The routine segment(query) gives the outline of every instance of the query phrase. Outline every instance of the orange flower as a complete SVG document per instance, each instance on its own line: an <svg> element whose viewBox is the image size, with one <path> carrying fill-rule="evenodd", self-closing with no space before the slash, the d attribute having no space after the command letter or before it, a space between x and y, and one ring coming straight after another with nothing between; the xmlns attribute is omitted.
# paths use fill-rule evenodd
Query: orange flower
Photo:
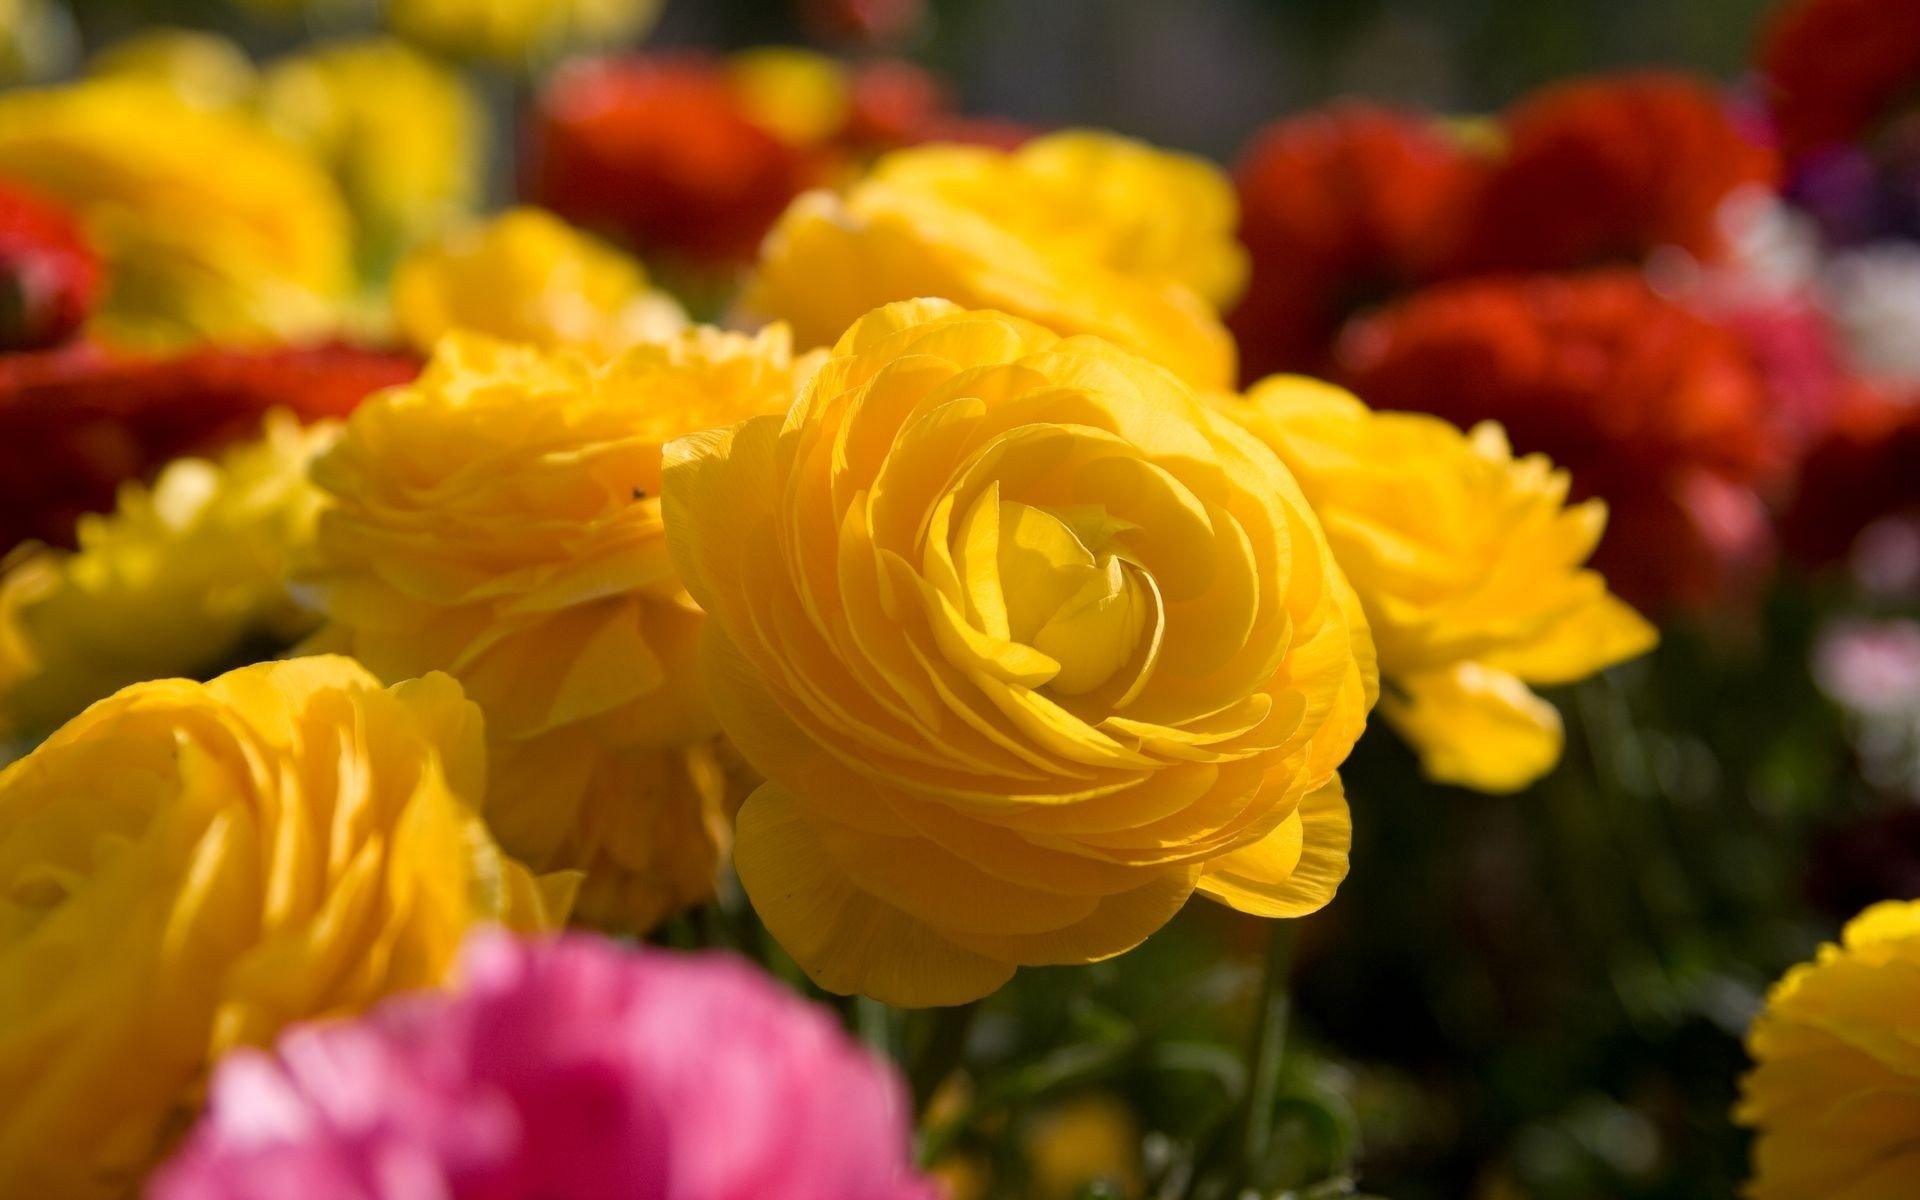
<svg viewBox="0 0 1920 1200"><path fill-rule="evenodd" d="M1909 0L1800 0L1781 9L1763 39L1759 64L1767 86L1769 103L1782 148L1790 159L1824 146L1854 142L1895 104L1920 84L1920 7Z"/></svg>
<svg viewBox="0 0 1920 1200"><path fill-rule="evenodd" d="M752 119L719 63L693 58L582 61L560 71L540 96L535 116L529 185L530 198L579 225L617 232L643 253L667 253L697 262L726 263L750 259L763 233L796 194L825 179L830 166L819 153L784 141Z"/></svg>
<svg viewBox="0 0 1920 1200"><path fill-rule="evenodd" d="M1274 123L1258 134L1234 170L1241 207L1241 235L1251 255L1252 271L1246 295L1229 321L1241 344L1244 377L1250 381L1278 371L1318 371L1338 325L1359 305L1400 292L1430 275L1483 163L1436 121L1424 116L1359 104L1348 104Z"/></svg>
<svg viewBox="0 0 1920 1200"><path fill-rule="evenodd" d="M75 519L82 513L111 510L119 483L149 476L174 457L213 450L253 433L269 408L286 408L305 421L346 414L370 391L410 379L419 367L410 357L340 347L248 352L203 351L172 358L115 358L83 345L62 351L0 357L0 555L27 538L71 546Z"/></svg>
<svg viewBox="0 0 1920 1200"><path fill-rule="evenodd" d="M1593 563L1619 594L1645 611L1708 600L1766 558L1770 540L1761 497L1785 456L1761 373L1737 336L1653 292L1635 272L1618 271L1579 276L1461 282L1433 287L1349 330L1338 351L1343 380L1375 407L1431 412L1464 427L1489 418L1504 424L1518 453L1543 452L1572 473L1574 499L1601 496L1612 510L1608 530Z"/></svg>
<svg viewBox="0 0 1920 1200"><path fill-rule="evenodd" d="M77 224L63 210L10 184L0 183L0 351L30 350L58 344L73 334L91 311L102 287L101 262L84 240Z"/></svg>
<svg viewBox="0 0 1920 1200"><path fill-rule="evenodd" d="M1773 155L1738 126L1724 99L1706 84L1680 74L1645 72L1573 81L1536 92L1503 115L1506 150L1476 203L1451 273L1505 270L1558 270L1637 261L1669 245L1711 262L1724 250L1716 220L1723 201L1743 184L1772 184L1778 172Z"/></svg>

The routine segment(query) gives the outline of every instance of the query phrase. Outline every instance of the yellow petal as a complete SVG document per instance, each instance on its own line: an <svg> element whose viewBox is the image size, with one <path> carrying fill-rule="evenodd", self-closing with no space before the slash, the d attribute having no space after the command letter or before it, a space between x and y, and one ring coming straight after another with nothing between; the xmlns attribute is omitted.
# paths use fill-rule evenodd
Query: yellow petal
<svg viewBox="0 0 1920 1200"><path fill-rule="evenodd" d="M1396 688L1383 693L1379 710L1419 754L1424 772L1434 780L1492 793L1521 791L1553 768L1560 756L1564 733L1558 712L1513 676L1475 663L1464 663L1450 670L1395 680Z"/></svg>
<svg viewBox="0 0 1920 1200"><path fill-rule="evenodd" d="M1242 912L1268 918L1291 918L1315 912L1329 902L1348 872L1352 826L1341 780L1336 775L1328 784L1302 798L1299 808L1261 841L1208 863L1200 878L1197 890Z"/></svg>

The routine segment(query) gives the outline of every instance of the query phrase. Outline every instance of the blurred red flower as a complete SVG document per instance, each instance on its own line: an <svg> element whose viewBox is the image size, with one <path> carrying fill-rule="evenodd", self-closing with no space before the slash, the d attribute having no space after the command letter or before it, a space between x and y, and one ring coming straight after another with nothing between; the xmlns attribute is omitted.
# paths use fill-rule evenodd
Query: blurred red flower
<svg viewBox="0 0 1920 1200"><path fill-rule="evenodd" d="M1767 87L1767 97L1782 148L1790 159L1820 148L1856 142L1901 99L1920 89L1920 5L1910 0L1798 0L1781 8L1762 40L1759 65Z"/></svg>
<svg viewBox="0 0 1920 1200"><path fill-rule="evenodd" d="M0 351L35 350L55 345L74 335L90 312L103 284L103 268L70 215L52 204L8 183L0 183Z"/></svg>
<svg viewBox="0 0 1920 1200"><path fill-rule="evenodd" d="M664 254L703 264L727 264L750 259L766 229L795 195L831 175L832 156L784 141L752 120L718 64L698 57L581 61L561 69L539 96L533 122L526 189L533 200L577 224L614 233L643 253Z"/></svg>
<svg viewBox="0 0 1920 1200"><path fill-rule="evenodd" d="M1782 429L1769 410L1766 381L1739 337L1652 291L1636 272L1621 270L1582 275L1469 281L1438 285L1350 328L1339 346L1339 376L1377 408L1429 411L1464 427L1489 418L1503 423L1518 451L1545 453L1571 473L1575 497L1603 496L1613 514L1595 562L1618 593L1653 613L1706 602L1749 580L1770 557L1771 539L1762 494L1775 482L1787 456Z"/></svg>
<svg viewBox="0 0 1920 1200"><path fill-rule="evenodd" d="M335 346L253 352L200 351L167 359L117 358L83 344L43 353L0 356L0 555L29 538L70 546L75 519L84 512L111 510L120 483L149 476L176 456L210 451L253 432L268 409L286 408L305 421L347 414L370 392L412 379L419 361L407 356Z"/></svg>
<svg viewBox="0 0 1920 1200"><path fill-rule="evenodd" d="M1773 185L1779 172L1772 152L1739 126L1723 97L1707 84L1681 74L1646 72L1573 81L1538 91L1503 115L1506 145L1499 167L1488 175L1449 270L1451 274L1572 269L1637 262L1661 247L1677 247L1705 262L1717 261L1725 249L1717 219L1726 198L1745 184Z"/></svg>
<svg viewBox="0 0 1920 1200"><path fill-rule="evenodd" d="M1793 497L1780 521L1783 544L1797 560L1816 566L1833 563L1846 555L1862 531L1883 517L1920 513L1920 396L1896 397L1861 385L1834 417L1822 438L1815 442L1802 460Z"/></svg>
<svg viewBox="0 0 1920 1200"><path fill-rule="evenodd" d="M1240 343L1244 377L1249 381L1279 371L1321 370L1334 333L1352 312L1425 281L1442 258L1485 163L1429 116L1346 102L1326 110L1276 122L1258 133L1234 169L1241 207L1241 235L1251 255L1251 275L1245 295L1229 321Z"/></svg>

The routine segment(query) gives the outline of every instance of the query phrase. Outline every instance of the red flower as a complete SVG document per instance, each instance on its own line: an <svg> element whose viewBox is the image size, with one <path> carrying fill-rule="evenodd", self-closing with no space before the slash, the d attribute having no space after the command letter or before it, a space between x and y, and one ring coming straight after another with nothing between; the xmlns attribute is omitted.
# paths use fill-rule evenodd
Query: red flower
<svg viewBox="0 0 1920 1200"><path fill-rule="evenodd" d="M33 350L55 345L74 335L90 312L103 285L102 266L67 213L47 202L7 184L0 184L0 351Z"/></svg>
<svg viewBox="0 0 1920 1200"><path fill-rule="evenodd" d="M1781 520L1782 541L1794 557L1813 566L1829 564L1846 555L1861 532L1882 517L1920 512L1920 397L1898 399L1861 386L1803 458L1793 498Z"/></svg>
<svg viewBox="0 0 1920 1200"><path fill-rule="evenodd" d="M767 228L796 194L828 177L832 157L786 143L750 120L721 69L704 59L662 59L580 61L561 70L541 94L535 114L527 185L532 199L580 225L612 231L643 253L662 253L701 263L721 265L749 260Z"/></svg>
<svg viewBox="0 0 1920 1200"><path fill-rule="evenodd" d="M849 118L841 140L858 151L873 152L930 142L957 142L1013 149L1033 137L1035 132L1024 124L1000 118L967 118L954 115L948 90L933 73L901 59L881 59L856 68L851 79Z"/></svg>
<svg viewBox="0 0 1920 1200"><path fill-rule="evenodd" d="M1249 250L1252 267L1248 289L1229 321L1239 340L1245 377L1250 380L1278 371L1314 371L1323 367L1327 348L1341 323L1362 305L1387 298L1427 279L1443 254L1483 165L1431 118L1355 103L1273 123L1256 136L1234 171L1241 205L1241 235Z"/></svg>
<svg viewBox="0 0 1920 1200"><path fill-rule="evenodd" d="M1616 590L1640 607L1655 610L1710 600L1766 560L1770 542L1761 492L1772 483L1785 457L1782 435L1768 410L1766 383L1739 337L1653 292L1635 272L1619 271L1578 276L1460 282L1433 287L1350 329L1338 350L1342 380L1377 407L1429 411L1464 427L1486 419L1499 420L1522 452L1544 452L1570 471L1576 496L1603 496L1613 513L1596 562Z"/></svg>
<svg viewBox="0 0 1920 1200"><path fill-rule="evenodd" d="M208 350L168 359L117 359L91 346L79 345L62 350L0 357L0 555L27 538L70 546L75 519L84 512L109 510L122 481L150 476L169 460L190 453L205 453L253 432L268 409L285 407L304 420L346 415L369 392L412 379L419 363L410 357L339 347L237 353Z"/></svg>
<svg viewBox="0 0 1920 1200"><path fill-rule="evenodd" d="M1522 101L1503 116L1507 147L1498 169L1488 176L1452 266L1451 274L1571 269L1641 261L1651 252L1672 245L1704 261L1716 261L1725 250L1717 222L1724 199L1744 184L1773 184L1778 170L1772 154L1740 128L1721 96L1705 84L1682 75L1648 72L1572 82L1545 89Z"/></svg>
<svg viewBox="0 0 1920 1200"><path fill-rule="evenodd" d="M1854 143L1900 100L1920 87L1920 5L1910 0L1799 0L1781 9L1763 40L1759 63L1767 86L1769 103L1783 150L1790 159L1825 146Z"/></svg>

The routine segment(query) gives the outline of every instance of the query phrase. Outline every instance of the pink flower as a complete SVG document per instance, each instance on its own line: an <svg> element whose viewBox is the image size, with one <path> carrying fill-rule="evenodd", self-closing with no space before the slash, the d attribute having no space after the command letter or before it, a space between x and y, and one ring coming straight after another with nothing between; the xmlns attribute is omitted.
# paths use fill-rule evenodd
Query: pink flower
<svg viewBox="0 0 1920 1200"><path fill-rule="evenodd" d="M585 1200L932 1200L936 1192L907 1165L907 1104L896 1074L856 1046L830 1019L733 957L629 949L587 935L537 943L486 932L468 943L458 990L394 999L359 1020L296 1027L271 1052L238 1051L221 1062L213 1078L208 1110L176 1158L156 1175L152 1200Z"/></svg>

